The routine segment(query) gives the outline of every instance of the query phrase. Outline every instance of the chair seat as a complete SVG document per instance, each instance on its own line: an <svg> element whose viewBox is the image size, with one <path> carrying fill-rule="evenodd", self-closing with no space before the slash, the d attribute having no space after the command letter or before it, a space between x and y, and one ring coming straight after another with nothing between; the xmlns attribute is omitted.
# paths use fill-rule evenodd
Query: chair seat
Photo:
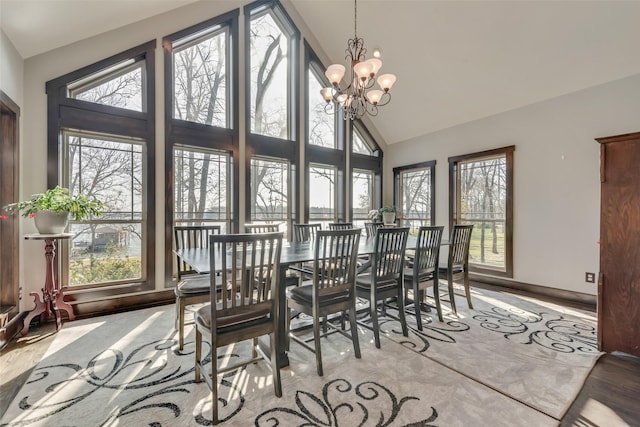
<svg viewBox="0 0 640 427"><path fill-rule="evenodd" d="M411 287L413 283L413 269L404 268L404 283L409 287ZM433 280L436 271L432 271L421 275L419 275L418 279L419 283L421 282Z"/></svg>
<svg viewBox="0 0 640 427"><path fill-rule="evenodd" d="M454 274L458 273L462 273L464 270L462 265L454 265L452 269ZM448 271L448 267L447 264L443 264L439 265L438 269L440 273L445 273Z"/></svg>
<svg viewBox="0 0 640 427"><path fill-rule="evenodd" d="M267 308L260 310L252 310L228 316L220 317L217 318L217 323L218 329L227 328L241 324L245 324L249 322L262 323L271 321L270 314L271 310ZM196 322L207 329L211 329L211 305L208 304L196 310L195 317ZM221 303L217 304L217 309L220 310L222 309Z"/></svg>
<svg viewBox="0 0 640 427"><path fill-rule="evenodd" d="M319 305L322 306L336 303L342 300L349 300L349 293L344 291L345 290L330 288L325 288L320 290L319 297ZM295 300L297 300L303 303L311 304L312 302L313 285L304 285L291 289L289 293L289 297Z"/></svg>
<svg viewBox="0 0 640 427"><path fill-rule="evenodd" d="M365 274L359 274L356 278L356 287L370 289L371 287L371 274L367 273ZM396 278L391 278L384 280L379 278L376 284L378 292L387 288L391 288L396 287L398 283Z"/></svg>
<svg viewBox="0 0 640 427"><path fill-rule="evenodd" d="M174 290L176 296L180 297L189 296L195 294L208 293L210 289L210 275L194 275L188 278L183 278L177 285Z"/></svg>

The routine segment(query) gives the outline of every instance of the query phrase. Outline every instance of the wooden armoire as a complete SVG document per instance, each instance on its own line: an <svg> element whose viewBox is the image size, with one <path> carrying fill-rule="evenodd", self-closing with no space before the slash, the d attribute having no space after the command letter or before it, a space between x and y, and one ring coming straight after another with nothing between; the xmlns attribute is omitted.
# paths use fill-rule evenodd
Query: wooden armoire
<svg viewBox="0 0 640 427"><path fill-rule="evenodd" d="M599 349L607 352L620 351L640 356L640 132L595 139L601 144L600 166L601 182L600 255L600 271L598 283L598 339Z"/></svg>

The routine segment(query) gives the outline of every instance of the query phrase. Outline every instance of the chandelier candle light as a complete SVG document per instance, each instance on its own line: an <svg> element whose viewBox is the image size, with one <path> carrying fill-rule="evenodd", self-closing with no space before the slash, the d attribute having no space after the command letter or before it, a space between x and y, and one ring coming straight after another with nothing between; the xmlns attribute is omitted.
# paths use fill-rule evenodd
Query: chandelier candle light
<svg viewBox="0 0 640 427"><path fill-rule="evenodd" d="M348 86L341 89L339 85L347 69L342 64L333 64L328 67L325 74L332 86L322 89L321 93L326 102L325 111L329 114L334 114L334 107L343 111L345 120L361 118L365 113L375 117L378 112L378 107L383 106L389 103L391 96L389 92L397 77L392 74L384 74L377 77L377 81L380 89L372 89L376 81L376 75L382 66L379 49L374 49L373 58L365 59L367 51L364 46L364 39L357 37L357 0L354 0L354 38L348 40L348 47L345 51L345 59L350 61L350 78Z"/></svg>

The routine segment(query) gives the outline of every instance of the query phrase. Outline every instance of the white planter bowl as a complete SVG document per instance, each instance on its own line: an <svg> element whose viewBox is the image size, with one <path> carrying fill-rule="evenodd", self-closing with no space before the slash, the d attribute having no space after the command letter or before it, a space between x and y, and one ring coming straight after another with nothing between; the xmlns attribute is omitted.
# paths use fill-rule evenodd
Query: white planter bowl
<svg viewBox="0 0 640 427"><path fill-rule="evenodd" d="M34 223L40 234L59 234L64 232L67 226L69 216L69 212L58 213L51 211L40 211L35 214Z"/></svg>

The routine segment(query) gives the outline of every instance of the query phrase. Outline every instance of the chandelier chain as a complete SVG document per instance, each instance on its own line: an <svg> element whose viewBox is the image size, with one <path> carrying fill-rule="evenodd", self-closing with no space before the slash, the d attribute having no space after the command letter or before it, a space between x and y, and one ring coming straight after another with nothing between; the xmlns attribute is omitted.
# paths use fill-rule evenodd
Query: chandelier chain
<svg viewBox="0 0 640 427"><path fill-rule="evenodd" d="M378 108L388 104L391 98L390 90L396 79L395 75L391 74L378 75L382 62L379 55L374 54L374 58L366 59L367 50L364 44L364 39L358 37L357 30L357 0L354 0L354 39L348 39L345 59L349 68L346 76L346 67L340 64L331 64L324 73L332 86L321 89L321 94L325 101L325 113L332 114L341 111L345 120L360 118L366 114L376 116L378 112ZM347 78L345 87L340 87L343 77ZM374 90L373 86L377 82L380 87Z"/></svg>
<svg viewBox="0 0 640 427"><path fill-rule="evenodd" d="M357 40L357 0L354 0L354 35Z"/></svg>

